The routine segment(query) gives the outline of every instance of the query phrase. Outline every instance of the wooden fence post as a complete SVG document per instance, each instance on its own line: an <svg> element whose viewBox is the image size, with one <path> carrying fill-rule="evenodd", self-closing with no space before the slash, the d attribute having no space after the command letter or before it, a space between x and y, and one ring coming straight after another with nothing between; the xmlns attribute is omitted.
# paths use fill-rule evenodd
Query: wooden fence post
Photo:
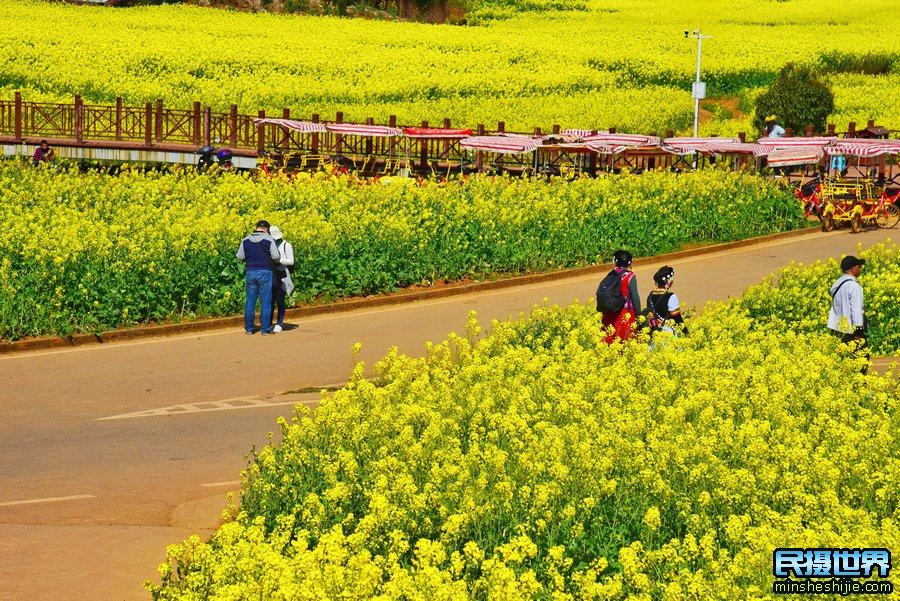
<svg viewBox="0 0 900 601"><path fill-rule="evenodd" d="M847 137L854 138L856 137L856 122L852 121L848 123L848 126Z"/></svg>
<svg viewBox="0 0 900 601"><path fill-rule="evenodd" d="M193 145L200 146L202 135L201 104L198 100L193 103L193 114L192 118L193 124L192 130L193 138Z"/></svg>
<svg viewBox="0 0 900 601"><path fill-rule="evenodd" d="M212 125L211 118L211 109L209 106L205 106L203 113L203 146L209 146L211 142L212 137L211 132Z"/></svg>
<svg viewBox="0 0 900 601"><path fill-rule="evenodd" d="M163 121L164 117L163 108L163 103L162 99L157 99L155 113L155 128L154 135L156 143L160 143L163 142L164 126Z"/></svg>
<svg viewBox="0 0 900 601"><path fill-rule="evenodd" d="M229 141L229 145L233 150L237 145L237 121L238 109L237 105L233 104L230 106L229 125L230 132Z"/></svg>
<svg viewBox="0 0 900 601"><path fill-rule="evenodd" d="M788 127L789 128L785 128L785 132L784 137L793 137L793 133L792 128Z"/></svg>
<svg viewBox="0 0 900 601"><path fill-rule="evenodd" d="M373 139L370 135L366 138L365 149L365 154L370 157L373 153ZM370 117L366 119L366 125L374 125L374 118Z"/></svg>
<svg viewBox="0 0 900 601"><path fill-rule="evenodd" d="M16 92L15 95L15 110L14 108L15 127L14 131L16 140L19 141L22 139L22 97L20 92Z"/></svg>
<svg viewBox="0 0 900 601"><path fill-rule="evenodd" d="M282 137L278 145L284 148L289 148L290 144L290 136L286 128L282 128ZM290 118L290 108L282 108L282 118L289 120Z"/></svg>
<svg viewBox="0 0 900 601"><path fill-rule="evenodd" d="M427 168L429 151L428 153L428 140L425 138L421 139L420 166L419 166L423 173L425 173ZM421 122L421 128L429 128L429 123L426 119Z"/></svg>
<svg viewBox="0 0 900 601"><path fill-rule="evenodd" d="M152 103L148 102L145 105L144 125L145 145L148 146L152 146L153 134L153 110Z"/></svg>
<svg viewBox="0 0 900 601"><path fill-rule="evenodd" d="M591 176L596 176L597 164L597 152L591 152L589 162L589 172ZM592 129L591 135L596 135L597 131Z"/></svg>
<svg viewBox="0 0 900 601"><path fill-rule="evenodd" d="M265 149L265 124L261 124L257 126L257 152L262 153ZM265 110L258 110L258 119L265 119Z"/></svg>
<svg viewBox="0 0 900 601"><path fill-rule="evenodd" d="M335 154L339 156L342 155L342 134L335 134ZM343 112L339 111L336 114L335 123L338 124L343 123Z"/></svg>
<svg viewBox="0 0 900 601"><path fill-rule="evenodd" d="M393 138L389 138L388 144L389 152L391 156L398 145L403 144L397 139ZM396 115L389 115L388 126L392 128L397 128L397 120ZM402 138L399 139L402 140ZM399 150L398 153L399 156Z"/></svg>
<svg viewBox="0 0 900 601"><path fill-rule="evenodd" d="M812 137L814 134L814 126L810 125L807 125L805 131L805 135L808 137Z"/></svg>
<svg viewBox="0 0 900 601"><path fill-rule="evenodd" d="M75 96L74 113L74 130L76 140L79 144L83 142L83 99L77 95Z"/></svg>
<svg viewBox="0 0 900 601"><path fill-rule="evenodd" d="M476 170L481 171L483 167L483 158L482 151L478 150L480 151L476 151ZM485 136L485 129L484 125L479 123L477 127L477 136Z"/></svg>
<svg viewBox="0 0 900 601"><path fill-rule="evenodd" d="M116 97L116 112L115 137L116 141L120 141L122 138L122 130L123 108L123 102L121 97Z"/></svg>
<svg viewBox="0 0 900 601"><path fill-rule="evenodd" d="M442 144L442 149L441 156L445 157L449 165L449 159L450 143L449 139L445 138ZM443 129L451 129L451 118L444 118L443 123Z"/></svg>
<svg viewBox="0 0 900 601"><path fill-rule="evenodd" d="M832 137L836 135L836 128L835 124L831 123L829 123L827 127L827 135Z"/></svg>
<svg viewBox="0 0 900 601"><path fill-rule="evenodd" d="M744 132L739 132L737 137L741 143L745 143L746 141L746 133Z"/></svg>
<svg viewBox="0 0 900 601"><path fill-rule="evenodd" d="M319 148L319 139L320 135L317 131L311 135L311 152L314 154L318 154ZM318 113L313 113L310 120L314 123L319 123L320 117Z"/></svg>
<svg viewBox="0 0 900 601"><path fill-rule="evenodd" d="M505 122L500 121L502 122L498 122L498 124L497 129L498 133L505 133Z"/></svg>

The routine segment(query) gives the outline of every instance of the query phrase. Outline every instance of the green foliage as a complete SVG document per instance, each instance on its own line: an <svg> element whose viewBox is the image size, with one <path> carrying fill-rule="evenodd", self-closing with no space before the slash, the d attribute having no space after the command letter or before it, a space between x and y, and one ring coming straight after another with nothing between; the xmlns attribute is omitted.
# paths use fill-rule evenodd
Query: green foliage
<svg viewBox="0 0 900 601"><path fill-rule="evenodd" d="M896 54L885 52L867 52L863 54L850 53L834 50L820 54L819 62L823 71L834 73L854 73L870 75L885 75L895 71L895 65L900 66L900 58Z"/></svg>
<svg viewBox="0 0 900 601"><path fill-rule="evenodd" d="M790 128L799 136L810 124L816 133L823 133L826 128L827 117L835 110L834 95L829 87L819 79L815 71L809 67L789 63L784 66L773 84L757 98L754 122L758 129L763 130L766 116L773 114L777 115L779 124L783 127Z"/></svg>
<svg viewBox="0 0 900 601"><path fill-rule="evenodd" d="M235 255L239 241L261 216L282 227L297 256L295 299L301 302L394 291L398 287L466 278L580 266L608 260L615 248L625 246L641 257L680 249L683 245L727 241L799 227L804 223L794 197L765 181L712 170L689 175L661 173L595 179L535 181L483 176L421 187L358 184L355 179L318 176L306 181L256 180L233 174L198 175L194 170L142 174L125 170L119 177L32 169L14 161L0 164L0 254L0 338L89 332L144 323L240 313L243 303L243 273Z"/></svg>

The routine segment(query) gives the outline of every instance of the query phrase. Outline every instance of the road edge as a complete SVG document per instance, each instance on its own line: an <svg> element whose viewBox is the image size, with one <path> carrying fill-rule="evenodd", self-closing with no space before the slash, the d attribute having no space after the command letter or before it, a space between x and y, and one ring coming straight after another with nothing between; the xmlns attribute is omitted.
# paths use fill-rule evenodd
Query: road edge
<svg viewBox="0 0 900 601"><path fill-rule="evenodd" d="M404 291L319 305L312 305L288 309L286 317L292 319L347 312L449 297L538 283L555 281L601 273L612 266L608 263L577 268L510 277L496 280L453 285L438 289L428 290ZM113 330L94 334L78 334L64 337L38 338L0 343L0 355L58 348L69 348L94 344L102 344L139 339L243 327L243 315L178 323ZM634 259L635 266L678 260L739 248L760 245L810 234L819 230L819 226L806 228L674 252Z"/></svg>

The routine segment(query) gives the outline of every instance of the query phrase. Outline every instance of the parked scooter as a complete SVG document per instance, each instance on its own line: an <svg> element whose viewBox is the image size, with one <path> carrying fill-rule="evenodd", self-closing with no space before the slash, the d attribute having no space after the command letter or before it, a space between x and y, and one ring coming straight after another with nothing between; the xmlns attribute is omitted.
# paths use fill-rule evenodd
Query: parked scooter
<svg viewBox="0 0 900 601"><path fill-rule="evenodd" d="M205 171L215 163L218 165L220 170L229 170L233 168L233 152L226 148L218 149L210 145L198 149L197 153L199 156L196 168L200 171Z"/></svg>

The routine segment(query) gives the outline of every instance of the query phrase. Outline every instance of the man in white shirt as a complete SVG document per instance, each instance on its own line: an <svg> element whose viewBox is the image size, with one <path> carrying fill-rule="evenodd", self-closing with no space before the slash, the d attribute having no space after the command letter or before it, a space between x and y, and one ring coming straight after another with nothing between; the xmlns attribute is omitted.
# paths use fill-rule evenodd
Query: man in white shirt
<svg viewBox="0 0 900 601"><path fill-rule="evenodd" d="M866 322L864 313L863 290L857 279L866 261L853 256L845 256L841 262L841 269L843 273L832 285L829 290L832 300L827 325L832 334L841 338L842 342L849 344L853 347L857 356L869 358L866 337ZM868 370L865 366L863 373Z"/></svg>
<svg viewBox="0 0 900 601"><path fill-rule="evenodd" d="M776 115L769 115L765 121L765 125L766 137L773 138L777 138L784 137L786 132L784 128L777 124L777 119Z"/></svg>

